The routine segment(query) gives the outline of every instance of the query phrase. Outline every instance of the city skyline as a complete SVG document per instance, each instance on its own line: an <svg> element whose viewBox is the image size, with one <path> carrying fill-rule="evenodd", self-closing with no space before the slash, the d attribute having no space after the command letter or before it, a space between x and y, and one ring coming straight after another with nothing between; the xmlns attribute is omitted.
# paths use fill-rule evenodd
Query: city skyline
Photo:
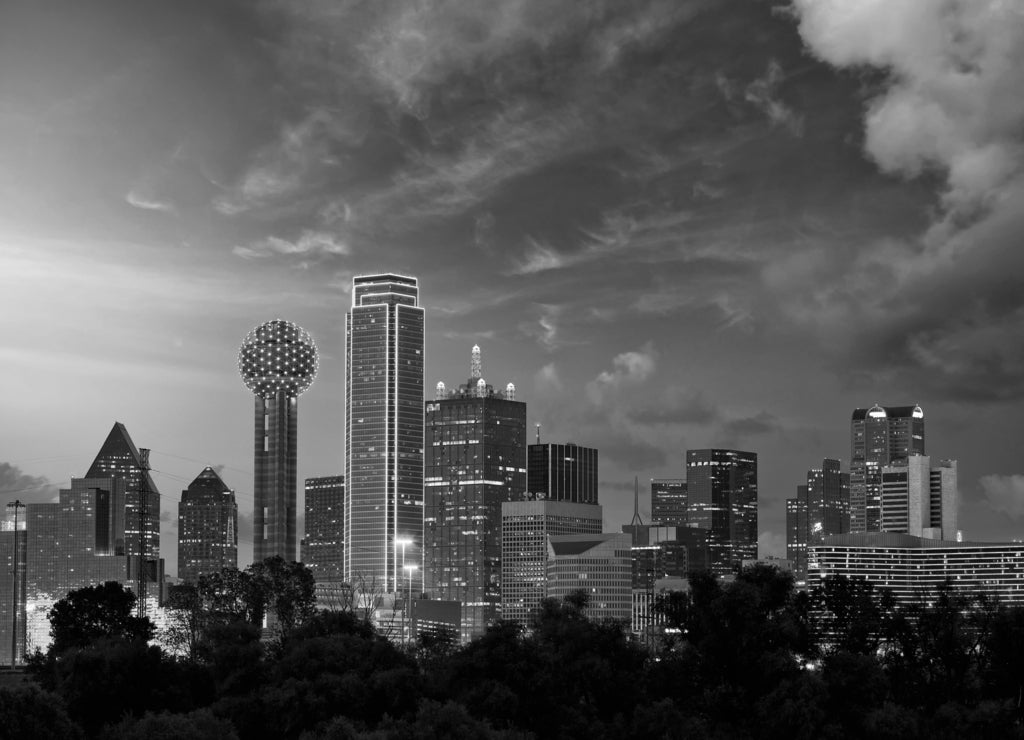
<svg viewBox="0 0 1024 740"><path fill-rule="evenodd" d="M208 465L239 497L239 563L252 556L252 400L233 372L238 339L260 320L285 315L310 331L321 351L321 375L303 400L297 473L302 479L344 473L344 322L353 276L388 270L417 277L426 318L424 386L463 375L466 350L478 343L527 405L528 430L541 423L543 438L598 449L606 531L630 522L634 475L642 478L641 514L649 521L648 478L682 478L686 449L727 448L757 452L760 538L768 554L785 553L785 500L824 457L850 464L850 412L873 404L921 405L928 417L928 454L957 460L964 539L1000 541L1020 537L1024 489L1019 443L1024 407L1024 295L1018 235L1024 227L1024 108L1018 100L1024 18L1011 3L892 3L890 8L796 1L787 15L762 2L629 3L399 4L97 3L53 13L15 3L0 30L0 383L11 391L0 406L0 491L26 502L47 502L87 469L112 422L123 422L151 452L152 477L162 496L161 557L176 563L175 495Z"/></svg>

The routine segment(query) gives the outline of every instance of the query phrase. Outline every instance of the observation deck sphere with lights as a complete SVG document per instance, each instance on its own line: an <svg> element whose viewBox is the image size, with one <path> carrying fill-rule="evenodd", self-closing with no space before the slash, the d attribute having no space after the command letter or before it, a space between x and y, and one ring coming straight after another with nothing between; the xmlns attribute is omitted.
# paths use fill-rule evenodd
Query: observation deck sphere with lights
<svg viewBox="0 0 1024 740"><path fill-rule="evenodd" d="M283 390L291 397L296 397L308 389L316 376L318 368L318 355L315 343L308 332L292 322L276 319L257 326L244 338L239 354L238 365L240 374L247 388L259 397L270 397Z"/></svg>

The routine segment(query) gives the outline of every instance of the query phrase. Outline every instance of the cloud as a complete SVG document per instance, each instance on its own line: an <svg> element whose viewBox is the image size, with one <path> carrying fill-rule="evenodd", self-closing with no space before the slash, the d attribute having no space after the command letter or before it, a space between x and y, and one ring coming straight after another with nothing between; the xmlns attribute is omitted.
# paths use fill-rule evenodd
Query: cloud
<svg viewBox="0 0 1024 740"><path fill-rule="evenodd" d="M603 371L587 384L587 396L594 405L600 406L605 403L609 395L615 393L619 388L642 384L652 376L656 368L656 354L652 343L648 342L644 347L636 351L629 351L616 355L612 361L612 369Z"/></svg>
<svg viewBox="0 0 1024 740"><path fill-rule="evenodd" d="M232 251L235 255L246 259L261 258L273 256L307 256L322 257L331 255L336 256L346 256L352 253L347 243L337 239L335 235L325 231L307 229L302 231L296 239L292 241L272 236L246 246L235 246Z"/></svg>
<svg viewBox="0 0 1024 740"><path fill-rule="evenodd" d="M775 433L781 430L782 426L775 416L767 412L761 412L753 416L730 419L723 424L722 429L723 439L728 440L731 445L750 438Z"/></svg>
<svg viewBox="0 0 1024 740"><path fill-rule="evenodd" d="M783 102L779 94L779 87L784 78L784 74L781 66L777 60L771 59L764 76L751 82L744 91L744 99L758 108L767 116L773 125L785 127L795 138L802 136L804 127L803 118Z"/></svg>
<svg viewBox="0 0 1024 740"><path fill-rule="evenodd" d="M555 363L547 363L538 370L534 377L534 388L538 395L544 395L550 393L562 391L563 385Z"/></svg>
<svg viewBox="0 0 1024 740"><path fill-rule="evenodd" d="M997 512L1004 514L1014 521L1020 520L1024 515L1024 475L1015 474L1013 475L987 475L980 478L979 482L982 488L983 494L990 508Z"/></svg>
<svg viewBox="0 0 1024 740"><path fill-rule="evenodd" d="M170 203L158 200L154 198L146 196L134 190L127 192L125 199L126 202L134 207L144 210L153 210L165 212L170 212L174 211L174 206Z"/></svg>
<svg viewBox="0 0 1024 740"><path fill-rule="evenodd" d="M648 424L709 424L719 419L720 413L716 405L706 398L702 392L694 391L679 385L674 385L652 394L654 397L653 401L632 406L628 412L630 417L639 423Z"/></svg>
<svg viewBox="0 0 1024 740"><path fill-rule="evenodd" d="M539 272L562 268L566 263L565 258L548 245L530 237L528 239L529 247L523 261L519 262L513 270L511 274L522 275L528 275Z"/></svg>
<svg viewBox="0 0 1024 740"><path fill-rule="evenodd" d="M40 476L33 476L23 473L21 469L16 466L6 462L0 462L0 494L19 499L24 499L30 502L47 502L53 500L57 497L59 489L57 485L51 483L47 478Z"/></svg>

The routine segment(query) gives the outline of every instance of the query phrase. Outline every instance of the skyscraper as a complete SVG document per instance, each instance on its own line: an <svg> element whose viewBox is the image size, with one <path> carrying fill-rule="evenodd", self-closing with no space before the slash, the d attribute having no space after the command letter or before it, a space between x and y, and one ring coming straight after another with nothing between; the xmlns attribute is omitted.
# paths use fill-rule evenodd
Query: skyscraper
<svg viewBox="0 0 1024 740"><path fill-rule="evenodd" d="M530 498L590 504L598 504L598 453L596 449L579 446L574 443L563 444L537 443L528 446L528 479L527 490Z"/></svg>
<svg viewBox="0 0 1024 740"><path fill-rule="evenodd" d="M502 503L501 578L501 615L503 619L511 619L526 623L547 593L548 540L550 536L577 534L601 534L603 524L602 508L598 505L545 500Z"/></svg>
<svg viewBox="0 0 1024 740"><path fill-rule="evenodd" d="M679 479L651 479L651 513L653 522L667 526L681 527L687 525L687 486L686 481Z"/></svg>
<svg viewBox="0 0 1024 740"><path fill-rule="evenodd" d="M424 311L418 304L418 280L393 274L354 277L352 291L352 306L346 317L346 409L345 413L347 505L345 509L345 577L358 592L398 592L400 586L412 584L401 571L403 557L411 569L415 565L416 578L422 579L424 394L423 385Z"/></svg>
<svg viewBox="0 0 1024 740"><path fill-rule="evenodd" d="M587 617L594 620L611 619L626 622L631 619L632 605L632 580L631 537L628 533L585 534L554 536L548 537L547 597L562 599L577 591L584 591L589 598L584 612Z"/></svg>
<svg viewBox="0 0 1024 740"><path fill-rule="evenodd" d="M160 495L148 471L148 450L140 451L135 445L123 424L116 421L85 476L86 479L115 478L121 482L123 498L118 500L112 515L120 518L117 528L121 539L121 554L136 556L142 553L147 560L152 561L159 557L160 533L159 523L160 511Z"/></svg>
<svg viewBox="0 0 1024 740"><path fill-rule="evenodd" d="M12 649L15 663L24 662L26 635L26 538L24 506L19 503L15 512L8 511L0 521L0 665L7 666L12 665ZM15 516L17 512L17 528L15 528Z"/></svg>
<svg viewBox="0 0 1024 740"><path fill-rule="evenodd" d="M301 561L310 568L317 582L339 584L343 581L344 555L345 480L343 475L310 478L305 479L305 534L301 546Z"/></svg>
<svg viewBox="0 0 1024 740"><path fill-rule="evenodd" d="M195 584L201 575L219 572L223 567L237 567L237 506L234 491L230 490L213 468L207 466L183 491L178 507L178 578Z"/></svg>
<svg viewBox="0 0 1024 740"><path fill-rule="evenodd" d="M924 413L920 406L884 407L876 405L868 409L854 409L851 421L851 461L850 465L851 533L881 531L881 467L902 461L911 456L925 454L925 438Z"/></svg>
<svg viewBox="0 0 1024 740"><path fill-rule="evenodd" d="M426 589L434 599L462 601L462 636L465 641L479 634L497 617L501 600L501 503L523 499L526 485L526 404L514 400L514 386L510 383L499 393L483 379L480 347L472 347L470 377L466 383L449 392L439 382L436 400L426 402L425 425L424 577Z"/></svg>
<svg viewBox="0 0 1024 740"><path fill-rule="evenodd" d="M722 449L687 450L686 466L687 475L688 523L690 527L708 530L710 569L715 575L727 575L740 567L744 559L757 559L757 453Z"/></svg>
<svg viewBox="0 0 1024 740"><path fill-rule="evenodd" d="M842 472L840 462L835 459L824 459L820 468L807 471L806 484L798 486L796 499L787 501L787 557L792 563L798 579L806 578L806 555L808 546L820 542L823 537L848 533L850 528L849 503L850 475Z"/></svg>
<svg viewBox="0 0 1024 740"><path fill-rule="evenodd" d="M953 540L957 537L958 501L957 460L943 460L933 467L929 456L916 455L881 468L882 493L881 514L881 529L885 532L902 533L930 539Z"/></svg>
<svg viewBox="0 0 1024 740"><path fill-rule="evenodd" d="M246 386L255 396L254 471L254 562L277 555L290 562L296 559L297 398L310 387L317 374L318 358L316 346L308 332L291 322L277 319L258 325L246 336L240 349L238 363L240 374Z"/></svg>

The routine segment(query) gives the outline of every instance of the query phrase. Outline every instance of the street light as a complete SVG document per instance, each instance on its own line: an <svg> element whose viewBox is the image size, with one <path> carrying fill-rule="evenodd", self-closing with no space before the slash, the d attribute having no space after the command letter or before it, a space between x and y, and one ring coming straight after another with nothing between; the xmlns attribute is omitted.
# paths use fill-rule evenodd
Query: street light
<svg viewBox="0 0 1024 740"><path fill-rule="evenodd" d="M402 568L405 569L405 563L406 547L413 544L413 540L408 537L396 537L394 541L395 548L399 546L402 548ZM397 580L397 574L395 580L396 592L399 592L399 586ZM396 575L397 573L397 567L396 569Z"/></svg>
<svg viewBox="0 0 1024 740"><path fill-rule="evenodd" d="M418 568L418 565L414 564L403 565L403 569L408 573L408 589L407 600L406 619L407 623L406 638L406 645L411 641L411 596L413 575Z"/></svg>

